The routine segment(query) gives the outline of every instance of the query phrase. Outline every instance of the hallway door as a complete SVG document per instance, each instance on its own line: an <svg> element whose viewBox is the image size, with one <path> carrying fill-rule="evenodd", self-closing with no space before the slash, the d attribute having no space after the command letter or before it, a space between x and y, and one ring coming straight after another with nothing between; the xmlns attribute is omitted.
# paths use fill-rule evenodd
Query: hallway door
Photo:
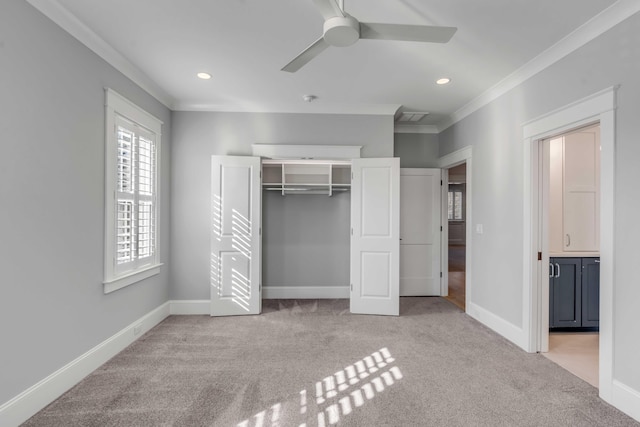
<svg viewBox="0 0 640 427"><path fill-rule="evenodd" d="M400 175L400 296L441 296L441 259L440 255L441 225L441 170L433 168L402 168Z"/></svg>

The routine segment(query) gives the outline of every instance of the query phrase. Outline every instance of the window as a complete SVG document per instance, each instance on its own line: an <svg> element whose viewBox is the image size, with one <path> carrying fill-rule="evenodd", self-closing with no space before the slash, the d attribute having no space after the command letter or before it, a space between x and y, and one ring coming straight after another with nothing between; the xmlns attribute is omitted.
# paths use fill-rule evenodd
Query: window
<svg viewBox="0 0 640 427"><path fill-rule="evenodd" d="M448 220L464 220L463 205L463 198L464 192L461 190L451 190L451 188L448 192Z"/></svg>
<svg viewBox="0 0 640 427"><path fill-rule="evenodd" d="M107 88L106 127L106 156L105 177L106 181L105 268L105 293L111 292L151 276L159 273L158 228L158 164L161 129L162 122L147 113L113 91Z"/></svg>

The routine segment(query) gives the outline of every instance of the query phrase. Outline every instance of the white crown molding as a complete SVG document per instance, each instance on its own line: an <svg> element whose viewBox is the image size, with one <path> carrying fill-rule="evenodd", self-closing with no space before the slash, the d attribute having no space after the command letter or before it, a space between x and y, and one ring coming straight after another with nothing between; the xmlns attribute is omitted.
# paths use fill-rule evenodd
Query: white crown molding
<svg viewBox="0 0 640 427"><path fill-rule="evenodd" d="M435 125L416 125L398 124L396 123L394 127L394 133L419 134L435 134L439 133L439 128Z"/></svg>
<svg viewBox="0 0 640 427"><path fill-rule="evenodd" d="M174 104L173 111L198 112L231 112L254 113L283 113L306 114L331 114L354 115L389 115L393 116L401 106L400 104L348 104L324 103L320 100L317 100L312 103L294 103L272 104L268 106L257 106L255 105L247 106L232 104L195 104L187 102L178 102Z"/></svg>
<svg viewBox="0 0 640 427"><path fill-rule="evenodd" d="M66 9L56 0L27 0L31 5L111 65L168 108L172 108L174 102L173 98L152 80L143 72L135 66L103 39L83 23L74 15Z"/></svg>
<svg viewBox="0 0 640 427"><path fill-rule="evenodd" d="M391 104L358 104L346 105L317 102L304 105L297 104L278 105L267 108L253 106L249 107L234 105L206 104L197 104L177 101L139 69L60 4L57 0L26 0L34 7L167 107L175 111L290 113L373 115L394 115L401 105ZM442 131L496 99L629 17L640 11L640 3L636 0L620 0L600 13L476 98L460 108L437 126L428 126L420 130L405 130L399 126L395 133L437 133Z"/></svg>
<svg viewBox="0 0 640 427"><path fill-rule="evenodd" d="M492 87L456 111L447 119L439 124L438 128L441 132L524 82L536 74L542 71L628 18L640 11L640 0L619 0L562 39Z"/></svg>

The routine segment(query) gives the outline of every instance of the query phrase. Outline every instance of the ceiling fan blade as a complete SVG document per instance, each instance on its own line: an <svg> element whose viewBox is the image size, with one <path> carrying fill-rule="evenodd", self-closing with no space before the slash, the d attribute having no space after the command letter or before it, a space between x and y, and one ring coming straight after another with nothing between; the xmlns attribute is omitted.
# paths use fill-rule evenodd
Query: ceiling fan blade
<svg viewBox="0 0 640 427"><path fill-rule="evenodd" d="M283 71L290 72L292 73L297 71L318 55L322 52L329 46L322 37L316 41L302 52L295 58L284 67L280 70Z"/></svg>
<svg viewBox="0 0 640 427"><path fill-rule="evenodd" d="M447 43L458 29L455 27L429 26L376 23L364 23L360 22L360 39L377 39L388 40L411 41L438 43Z"/></svg>
<svg viewBox="0 0 640 427"><path fill-rule="evenodd" d="M325 20L336 16L345 17L345 13L341 10L339 6L336 2L336 0L312 0L316 6L320 11Z"/></svg>

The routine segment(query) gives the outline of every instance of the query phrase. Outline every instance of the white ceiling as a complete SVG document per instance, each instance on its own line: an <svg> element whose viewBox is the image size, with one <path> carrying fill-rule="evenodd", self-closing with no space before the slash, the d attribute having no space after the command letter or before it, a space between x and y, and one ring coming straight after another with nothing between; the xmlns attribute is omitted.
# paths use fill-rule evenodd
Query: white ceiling
<svg viewBox="0 0 640 427"><path fill-rule="evenodd" d="M344 48L331 47L293 75L279 70L321 35L323 19L311 0L28 0L46 13L54 5L63 7L67 21L84 24L83 32L124 57L142 80L155 87L169 107L179 110L366 113L394 114L396 110L430 112L418 125L442 125L456 112L616 2L609 0L345 0L345 10L362 22L456 26L458 30L450 42L443 44L373 40L359 40L355 45ZM435 86L435 79L448 76L453 80L448 86ZM195 77L198 71L210 72L214 77L206 82ZM318 97L313 103L305 103L302 99L308 93Z"/></svg>

